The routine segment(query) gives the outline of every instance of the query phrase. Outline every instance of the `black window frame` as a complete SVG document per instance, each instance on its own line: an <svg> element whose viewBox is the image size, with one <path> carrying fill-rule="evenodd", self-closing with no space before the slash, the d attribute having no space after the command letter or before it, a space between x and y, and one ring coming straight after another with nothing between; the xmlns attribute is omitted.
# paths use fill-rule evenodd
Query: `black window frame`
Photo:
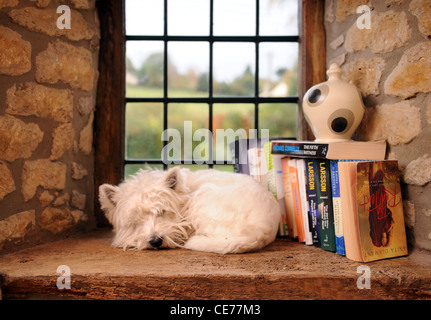
<svg viewBox="0 0 431 320"><path fill-rule="evenodd" d="M297 43L299 48L299 35L273 36L259 36L260 14L260 1L256 0L256 13L255 11L256 24L255 35L249 36L215 36L213 31L214 25L214 0L210 0L209 36L184 36L168 35L168 0L164 0L164 25L163 35L125 35L125 42L130 41L163 41L164 48L163 57L164 64L163 75L163 97L156 97L152 98L146 97L125 97L125 104L132 103L163 103L163 132L168 129L168 105L171 103L207 103L209 108L208 129L213 134L213 105L217 103L233 104L238 103L248 103L254 105L254 126L259 136L259 104L282 103L291 103L298 104L299 100L299 96L274 97L259 97L259 47L260 43L270 42ZM209 42L209 86L208 97L168 97L168 44L171 42ZM215 42L253 43L255 46L255 51L254 96L231 96L227 97L218 96L214 96L213 87L213 50ZM152 159L148 158L136 159L128 159L125 151L124 156L124 168L128 165L163 165L163 169L167 169L168 165L166 159ZM209 143L209 160L204 162L210 169L215 165L228 165L232 164L232 160L216 161L213 158L213 144ZM197 164L194 159L177 159L174 164ZM168 143L166 138L163 144L164 148ZM298 61L299 59L299 50L298 51Z"/></svg>

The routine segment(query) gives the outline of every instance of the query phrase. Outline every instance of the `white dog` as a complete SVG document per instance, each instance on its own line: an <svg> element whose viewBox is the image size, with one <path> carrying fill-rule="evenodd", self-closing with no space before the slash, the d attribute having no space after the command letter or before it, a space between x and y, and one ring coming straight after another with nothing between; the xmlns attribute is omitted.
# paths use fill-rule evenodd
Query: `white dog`
<svg viewBox="0 0 431 320"><path fill-rule="evenodd" d="M273 242L278 230L280 218L280 207L273 195L250 176L213 170L203 170L194 172L176 167L167 171L155 170L141 170L137 175L117 186L105 184L99 187L99 200L107 218L114 228L115 235L112 245L117 247L139 249L164 248L173 248L178 247L195 250L219 253L240 253L257 250Z"/></svg>

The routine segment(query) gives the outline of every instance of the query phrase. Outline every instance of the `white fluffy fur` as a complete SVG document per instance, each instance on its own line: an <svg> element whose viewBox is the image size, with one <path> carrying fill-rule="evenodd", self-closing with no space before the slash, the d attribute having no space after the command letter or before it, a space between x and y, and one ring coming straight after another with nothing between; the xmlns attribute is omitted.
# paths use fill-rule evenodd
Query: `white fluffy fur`
<svg viewBox="0 0 431 320"><path fill-rule="evenodd" d="M280 216L280 208L273 195L252 178L247 175L208 170L194 172L176 167L167 171L151 170L142 170L135 176L116 186L105 184L99 187L99 200L107 218L114 228L115 236L112 244L117 247L139 249L150 249L154 247L149 242L159 238L163 241L159 248L171 248L180 247L195 250L222 253L239 253L257 250L274 241L279 226Z"/></svg>

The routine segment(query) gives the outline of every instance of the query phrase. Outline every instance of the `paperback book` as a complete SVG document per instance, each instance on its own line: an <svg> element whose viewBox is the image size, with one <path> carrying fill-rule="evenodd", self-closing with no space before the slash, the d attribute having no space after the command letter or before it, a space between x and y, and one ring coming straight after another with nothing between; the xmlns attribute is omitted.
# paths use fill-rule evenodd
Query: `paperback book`
<svg viewBox="0 0 431 320"><path fill-rule="evenodd" d="M405 230L401 191L399 177L398 161L389 161L357 162L339 162L340 192L342 200L342 216L346 256L352 260L364 262L407 255L407 244Z"/></svg>

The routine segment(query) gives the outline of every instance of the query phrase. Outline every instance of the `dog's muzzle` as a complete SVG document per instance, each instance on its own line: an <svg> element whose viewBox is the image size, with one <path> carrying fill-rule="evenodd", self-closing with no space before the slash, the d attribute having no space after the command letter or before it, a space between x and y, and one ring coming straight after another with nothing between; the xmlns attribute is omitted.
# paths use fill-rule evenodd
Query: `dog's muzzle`
<svg viewBox="0 0 431 320"><path fill-rule="evenodd" d="M163 239L159 237L157 237L149 241L150 245L155 248L157 248L161 246L163 242Z"/></svg>

